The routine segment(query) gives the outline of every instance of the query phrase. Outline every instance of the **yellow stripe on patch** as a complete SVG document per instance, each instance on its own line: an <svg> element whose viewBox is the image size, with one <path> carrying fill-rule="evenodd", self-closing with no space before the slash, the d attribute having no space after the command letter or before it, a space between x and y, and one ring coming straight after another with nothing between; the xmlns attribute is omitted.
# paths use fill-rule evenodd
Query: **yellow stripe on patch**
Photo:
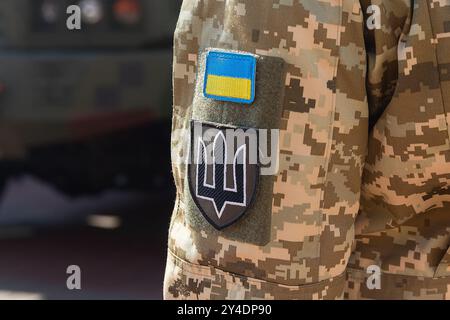
<svg viewBox="0 0 450 320"><path fill-rule="evenodd" d="M222 76L212 75L208 75L206 90L206 93L210 95L247 100L251 99L251 80L249 79L228 77Z"/></svg>

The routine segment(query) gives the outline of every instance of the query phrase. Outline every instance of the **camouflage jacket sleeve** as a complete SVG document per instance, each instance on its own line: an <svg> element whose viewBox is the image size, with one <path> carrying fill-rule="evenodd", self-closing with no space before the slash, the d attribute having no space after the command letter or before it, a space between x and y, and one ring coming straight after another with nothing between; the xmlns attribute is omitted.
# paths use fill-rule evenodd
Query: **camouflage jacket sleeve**
<svg viewBox="0 0 450 320"><path fill-rule="evenodd" d="M173 170L178 192L170 227L168 259L165 278L165 298L192 299L260 298L291 299L333 299L342 297L345 280L345 271L354 235L354 222L359 206L361 176L366 149L368 126L368 110L365 87L366 65L363 29L363 14L358 0L323 1L184 0L175 34L173 131L172 138ZM268 129L279 130L278 169L273 175L259 175L259 182L242 211L227 203L221 218L241 216L230 225L218 230L208 222L220 223L211 207L219 201L200 199L198 192L198 176L183 159L190 156L186 140L192 127L192 120L218 127ZM212 58L210 52L237 53L244 60L251 56L256 59L256 85L253 104L242 104L206 98L204 88L215 83L205 84L214 68L206 66L205 59L211 59L213 67L218 62ZM247 166L248 181L252 181L253 167Z"/></svg>
<svg viewBox="0 0 450 320"><path fill-rule="evenodd" d="M410 190L432 198L427 209L437 204L444 209L444 191L446 175L434 176L430 169L447 169L433 161L433 155L445 162L448 143L442 92L439 82L426 83L416 78L401 79L415 73L417 66L436 73L437 60L428 60L434 51L420 49L417 53L400 41L410 19L408 1L399 0L392 6L379 2L390 13L383 18L386 29L372 33L365 31L364 14L371 2L355 0L266 0L184 0L175 34L173 69L174 98L173 105L172 158L177 197L169 229L168 253L163 295L167 299L330 299L362 297L367 265L387 266L389 273L382 284L392 289L398 284L391 274L406 267L403 261L377 260L381 249L392 249L389 253L414 266L425 265L426 258L441 259L448 241L445 225L431 228L438 234L420 233L416 225L408 225L402 230L391 227L417 215L400 206L400 219L385 221L388 206L413 200L402 195ZM437 38L448 47L445 23L434 27L432 37L430 27L412 19L409 41L437 42ZM408 111L394 105L406 100L416 106L420 126L414 125ZM414 285L402 298L426 291L424 282L412 280ZM415 183L422 188L421 180L437 182L424 195L412 187ZM404 141L411 138L412 129L440 139L423 140L422 135L410 144ZM434 238L440 251L435 251L433 245L423 251L419 239ZM260 150L272 145L272 140L277 144L270 157ZM446 7L448 0L432 1L436 8ZM425 151L426 143L436 143L435 152ZM413 168L413 177L399 173L405 168ZM439 270L444 275L449 261L445 259ZM381 237L372 242L372 232L380 232ZM393 190L390 183L409 186ZM369 132L369 113L375 127ZM405 159L423 160L408 165ZM394 233L385 238L388 225ZM395 125L384 131L389 120ZM436 12L437 21L446 16ZM397 70L397 49L401 56ZM441 52L442 64L448 58ZM442 295L443 281L437 291ZM418 236L411 242L411 232ZM397 160L396 167L388 167ZM418 223L427 224L427 218Z"/></svg>

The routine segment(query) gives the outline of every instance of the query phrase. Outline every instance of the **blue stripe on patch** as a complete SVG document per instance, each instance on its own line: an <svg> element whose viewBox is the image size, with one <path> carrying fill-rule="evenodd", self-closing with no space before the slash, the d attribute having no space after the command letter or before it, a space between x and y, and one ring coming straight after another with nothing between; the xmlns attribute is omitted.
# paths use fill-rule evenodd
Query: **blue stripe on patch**
<svg viewBox="0 0 450 320"><path fill-rule="evenodd" d="M232 77L239 78L253 79L254 75L255 65L256 58L250 55L230 53L218 52L209 52L207 59L207 73L215 75Z"/></svg>

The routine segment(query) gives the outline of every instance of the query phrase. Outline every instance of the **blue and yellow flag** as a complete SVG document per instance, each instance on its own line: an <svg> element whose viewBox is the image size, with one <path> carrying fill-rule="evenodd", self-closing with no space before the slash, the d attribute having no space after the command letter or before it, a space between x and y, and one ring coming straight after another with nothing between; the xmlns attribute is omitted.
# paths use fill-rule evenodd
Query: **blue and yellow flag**
<svg viewBox="0 0 450 320"><path fill-rule="evenodd" d="M254 101L255 93L256 59L253 55L215 51L210 51L207 56L204 83L204 97L225 101L250 104Z"/></svg>

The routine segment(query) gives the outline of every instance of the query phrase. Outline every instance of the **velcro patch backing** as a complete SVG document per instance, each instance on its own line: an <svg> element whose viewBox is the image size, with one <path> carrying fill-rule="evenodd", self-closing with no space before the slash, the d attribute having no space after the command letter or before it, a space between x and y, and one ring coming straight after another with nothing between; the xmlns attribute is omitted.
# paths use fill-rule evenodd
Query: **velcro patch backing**
<svg viewBox="0 0 450 320"><path fill-rule="evenodd" d="M254 100L250 106L244 107L239 103L208 98L204 96L206 60L209 54L213 52L226 52L222 49L206 48L199 53L198 73L192 111L192 120L221 127L267 129L279 129L282 113L285 72L285 64L283 59L278 57L262 56L244 52L229 51L226 53L255 57L256 61L255 93ZM218 230L207 221L199 209L191 195L189 183L185 183L185 197L183 203L186 214L186 221L193 229L209 234L225 236L229 239L260 245L265 245L270 239L274 176L260 175L258 184L253 200L246 209L245 215L237 221L222 230Z"/></svg>

